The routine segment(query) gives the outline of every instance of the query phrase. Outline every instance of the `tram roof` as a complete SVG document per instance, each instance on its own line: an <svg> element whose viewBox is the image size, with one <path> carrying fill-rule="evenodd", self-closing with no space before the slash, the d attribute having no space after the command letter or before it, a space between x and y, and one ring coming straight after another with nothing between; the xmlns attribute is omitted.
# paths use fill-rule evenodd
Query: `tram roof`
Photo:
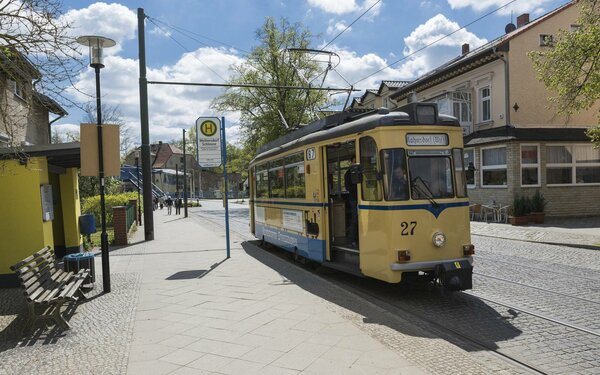
<svg viewBox="0 0 600 375"><path fill-rule="evenodd" d="M454 117L438 113L437 104L413 102L397 108L391 109L383 108L361 113L354 111L345 111L326 117L302 127L260 147L257 154L252 163L291 149L305 145L329 139L361 132L379 127L401 125L431 125L460 127L459 121Z"/></svg>

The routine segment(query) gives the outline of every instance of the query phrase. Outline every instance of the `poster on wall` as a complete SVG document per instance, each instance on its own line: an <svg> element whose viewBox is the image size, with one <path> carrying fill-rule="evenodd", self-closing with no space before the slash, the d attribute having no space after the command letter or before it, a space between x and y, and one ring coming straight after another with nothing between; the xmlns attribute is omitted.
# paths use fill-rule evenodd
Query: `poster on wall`
<svg viewBox="0 0 600 375"><path fill-rule="evenodd" d="M52 185L41 185L40 190L41 188L42 217L43 221L49 221L54 220L54 209L53 202Z"/></svg>
<svg viewBox="0 0 600 375"><path fill-rule="evenodd" d="M286 209L282 210L283 220L283 228L299 232L303 232L304 230L303 211L295 210L289 210Z"/></svg>

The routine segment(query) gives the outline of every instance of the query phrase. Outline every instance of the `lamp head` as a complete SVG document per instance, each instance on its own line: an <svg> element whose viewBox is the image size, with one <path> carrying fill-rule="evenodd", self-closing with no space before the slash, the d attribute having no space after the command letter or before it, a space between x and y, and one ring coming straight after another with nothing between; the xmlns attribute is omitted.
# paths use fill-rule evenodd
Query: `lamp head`
<svg viewBox="0 0 600 375"><path fill-rule="evenodd" d="M112 47L116 45L115 41L109 38L98 36L82 36L77 38L77 42L82 45L89 47L90 59L90 66L96 68L94 67L104 68L103 59L103 48L107 48Z"/></svg>

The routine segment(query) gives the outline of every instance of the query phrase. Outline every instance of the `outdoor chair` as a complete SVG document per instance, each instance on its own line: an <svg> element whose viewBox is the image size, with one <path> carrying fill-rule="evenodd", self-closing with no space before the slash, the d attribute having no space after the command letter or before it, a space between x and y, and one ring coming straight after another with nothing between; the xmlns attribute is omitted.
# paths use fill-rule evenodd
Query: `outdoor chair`
<svg viewBox="0 0 600 375"><path fill-rule="evenodd" d="M500 207L497 211L497 221L500 222L508 223L509 220L509 216L512 215L512 206L508 205L507 205Z"/></svg>
<svg viewBox="0 0 600 375"><path fill-rule="evenodd" d="M491 205L482 205L481 212L482 220L483 220L487 222L493 221L492 222L496 221L496 208Z"/></svg>
<svg viewBox="0 0 600 375"><path fill-rule="evenodd" d="M469 206L470 220L472 221L477 220L481 220L482 218L482 205L480 204L472 204Z"/></svg>

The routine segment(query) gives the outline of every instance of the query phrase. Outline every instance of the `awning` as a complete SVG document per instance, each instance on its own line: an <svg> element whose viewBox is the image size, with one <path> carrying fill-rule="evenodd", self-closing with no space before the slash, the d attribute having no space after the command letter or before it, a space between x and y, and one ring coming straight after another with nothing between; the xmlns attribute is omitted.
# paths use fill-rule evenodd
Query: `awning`
<svg viewBox="0 0 600 375"><path fill-rule="evenodd" d="M5 159L16 159L25 160L30 157L34 157L43 156L47 158L49 165L65 168L80 168L80 142L73 142L71 143L66 143L42 145L25 146L16 148L0 148L0 158Z"/></svg>

